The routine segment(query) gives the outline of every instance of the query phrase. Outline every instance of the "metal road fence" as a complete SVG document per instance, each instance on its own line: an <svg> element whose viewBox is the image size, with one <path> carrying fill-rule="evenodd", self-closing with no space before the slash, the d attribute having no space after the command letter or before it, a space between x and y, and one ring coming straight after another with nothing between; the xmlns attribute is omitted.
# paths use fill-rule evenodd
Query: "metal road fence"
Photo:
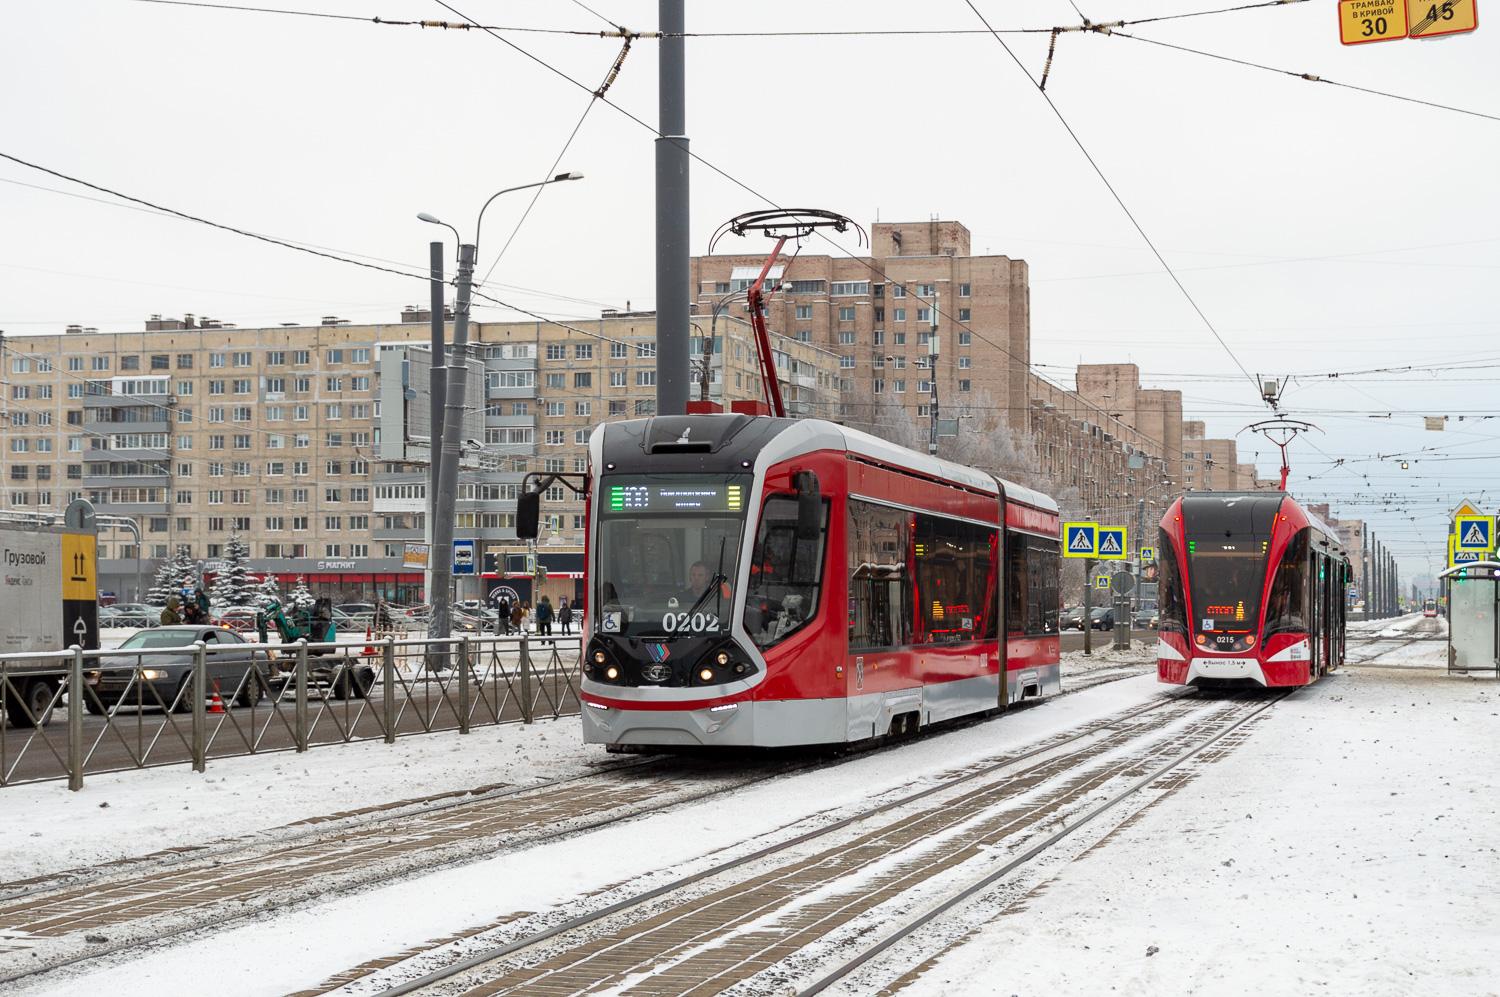
<svg viewBox="0 0 1500 997"><path fill-rule="evenodd" d="M394 742L397 737L446 730L469 733L473 727L576 715L580 708L576 687L581 641L566 637L556 641L526 637L467 637L438 640L276 644L196 642L186 646L0 655L0 785L67 778L70 789L81 789L85 775L189 762L200 773L209 759L368 740Z"/></svg>

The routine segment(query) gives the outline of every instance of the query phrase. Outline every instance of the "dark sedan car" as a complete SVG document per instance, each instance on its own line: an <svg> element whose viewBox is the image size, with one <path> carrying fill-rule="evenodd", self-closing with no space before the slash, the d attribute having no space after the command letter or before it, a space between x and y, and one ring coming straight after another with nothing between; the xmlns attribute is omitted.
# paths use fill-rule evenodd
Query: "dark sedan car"
<svg viewBox="0 0 1500 997"><path fill-rule="evenodd" d="M1080 605L1065 610L1060 619L1060 630L1083 630L1083 616L1084 610Z"/></svg>
<svg viewBox="0 0 1500 997"><path fill-rule="evenodd" d="M232 700L248 706L261 701L268 688L270 657L268 650L244 640L238 633L217 626L179 625L140 631L128 638L119 649L137 652L131 655L108 655L101 659L102 668L89 674L87 681L96 696L84 697L89 712L100 713L123 700L130 704L174 708L180 712L191 712L193 699L192 681L193 655L185 651L168 652L172 648L187 649L200 639L205 644L207 680L205 698L216 691L227 706ZM259 678L248 675L253 663Z"/></svg>
<svg viewBox="0 0 1500 997"><path fill-rule="evenodd" d="M1112 608L1096 608L1091 611L1090 623L1091 629L1104 630L1112 629L1115 625L1114 612Z"/></svg>

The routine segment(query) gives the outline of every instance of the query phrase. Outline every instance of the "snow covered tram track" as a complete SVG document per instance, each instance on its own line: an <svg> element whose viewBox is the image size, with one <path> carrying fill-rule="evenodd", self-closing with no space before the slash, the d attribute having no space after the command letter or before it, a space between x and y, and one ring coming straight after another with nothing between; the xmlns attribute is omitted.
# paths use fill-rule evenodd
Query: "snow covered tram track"
<svg viewBox="0 0 1500 997"><path fill-rule="evenodd" d="M416 993L485 995L547 993L786 993L788 981L810 977L833 953L901 920L904 909L935 891L955 890L1008 851L1024 848L1059 825L1070 829L1114 787L1150 773L1153 780L1242 725L1270 705L1263 692L1218 699L1185 690L1043 742L1031 750L971 767L925 788L748 852L753 840L728 848L731 857L669 883L632 894L628 883L613 893L623 899L563 920L580 906L576 903L468 938L487 947L466 959L448 945L366 976L348 991L390 997Z"/></svg>
<svg viewBox="0 0 1500 997"><path fill-rule="evenodd" d="M272 916L311 901L486 858L498 848L519 848L587 832L815 768L834 766L867 753L899 748L910 738L895 738L838 757L755 765L751 775L685 784L683 770L701 768L691 757L668 755L608 764L588 773L526 786L503 785L397 802L371 810L331 815L237 839L121 860L98 869L75 870L0 886L0 985L22 982L59 969L120 957L251 919ZM999 713L943 725L925 736L935 736L992 719ZM674 777L642 782L643 771L670 768ZM1101 678L1082 687L1132 677L1129 673Z"/></svg>

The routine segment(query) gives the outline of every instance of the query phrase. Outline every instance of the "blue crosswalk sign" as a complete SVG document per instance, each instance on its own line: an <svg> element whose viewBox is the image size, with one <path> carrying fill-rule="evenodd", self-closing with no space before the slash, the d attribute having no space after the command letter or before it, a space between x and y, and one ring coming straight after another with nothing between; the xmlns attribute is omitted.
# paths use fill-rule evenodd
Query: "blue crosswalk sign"
<svg viewBox="0 0 1500 997"><path fill-rule="evenodd" d="M1126 528L1101 526L1096 530L1096 556L1102 559L1126 559L1128 550Z"/></svg>
<svg viewBox="0 0 1500 997"><path fill-rule="evenodd" d="M1096 537L1098 525L1092 522L1064 522L1064 557L1096 557Z"/></svg>
<svg viewBox="0 0 1500 997"><path fill-rule="evenodd" d="M1455 549L1465 551L1487 551L1493 549L1494 521L1493 517L1478 515L1458 515L1455 523L1457 540Z"/></svg>

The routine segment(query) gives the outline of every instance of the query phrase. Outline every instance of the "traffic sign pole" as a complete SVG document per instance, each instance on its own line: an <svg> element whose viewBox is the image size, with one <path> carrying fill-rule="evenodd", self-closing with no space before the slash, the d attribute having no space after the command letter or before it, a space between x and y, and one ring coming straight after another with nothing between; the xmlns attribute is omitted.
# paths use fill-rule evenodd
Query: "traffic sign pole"
<svg viewBox="0 0 1500 997"><path fill-rule="evenodd" d="M1084 594L1084 608L1082 620L1084 632L1084 655L1091 655L1092 651L1091 633L1092 629L1091 611L1092 607L1092 574L1095 561L1091 558L1086 558L1084 562L1085 581Z"/></svg>

